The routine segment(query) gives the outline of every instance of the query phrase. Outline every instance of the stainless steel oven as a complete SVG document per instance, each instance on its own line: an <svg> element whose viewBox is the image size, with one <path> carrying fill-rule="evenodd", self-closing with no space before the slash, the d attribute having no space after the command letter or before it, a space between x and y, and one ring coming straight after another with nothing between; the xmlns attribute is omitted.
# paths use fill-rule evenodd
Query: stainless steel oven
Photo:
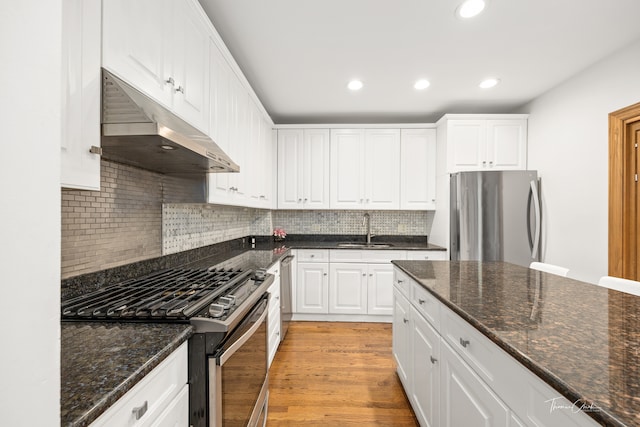
<svg viewBox="0 0 640 427"><path fill-rule="evenodd" d="M221 427L265 426L268 396L267 345L267 306L268 296L264 295L242 322L220 345L214 354L208 358L210 426Z"/></svg>

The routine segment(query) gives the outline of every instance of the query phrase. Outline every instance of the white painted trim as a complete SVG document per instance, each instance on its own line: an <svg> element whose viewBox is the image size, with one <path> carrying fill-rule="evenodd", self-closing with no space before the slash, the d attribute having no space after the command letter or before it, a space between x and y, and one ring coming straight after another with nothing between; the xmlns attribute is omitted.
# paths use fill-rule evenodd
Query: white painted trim
<svg viewBox="0 0 640 427"><path fill-rule="evenodd" d="M446 114L441 117L435 124L438 125L447 120L493 120L516 119L528 119L529 114L511 114L505 113L503 114Z"/></svg>
<svg viewBox="0 0 640 427"><path fill-rule="evenodd" d="M383 323L392 323L393 319L393 315L361 315L339 314L318 314L294 313L292 316L292 321L322 321L331 322L335 321L342 322L360 322Z"/></svg>
<svg viewBox="0 0 640 427"><path fill-rule="evenodd" d="M374 124L277 124L272 127L275 129L427 129L436 128L436 123L395 123L379 124Z"/></svg>

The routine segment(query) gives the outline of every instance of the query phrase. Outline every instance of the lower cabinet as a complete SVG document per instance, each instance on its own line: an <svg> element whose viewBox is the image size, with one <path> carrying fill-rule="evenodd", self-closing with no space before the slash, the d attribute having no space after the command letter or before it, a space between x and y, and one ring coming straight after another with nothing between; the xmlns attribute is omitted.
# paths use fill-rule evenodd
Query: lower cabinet
<svg viewBox="0 0 640 427"><path fill-rule="evenodd" d="M329 264L326 262L300 262L300 259L297 264L296 297L296 313L326 314L329 312L328 307L329 283L328 277L329 269Z"/></svg>
<svg viewBox="0 0 640 427"><path fill-rule="evenodd" d="M551 411L551 401L559 407L572 408L572 404L559 393L501 349L433 296L424 287L396 268L394 275L393 295L394 299L392 348L397 367L397 372L421 427L444 426L520 427L524 426L547 427L576 427L597 426L596 422L586 414L576 409L568 411Z"/></svg>
<svg viewBox="0 0 640 427"><path fill-rule="evenodd" d="M440 355L441 359L441 392L442 404L440 408L440 414L441 424L447 426L484 427L488 426L497 427L508 427L509 409L482 380L456 353L447 343L442 342Z"/></svg>
<svg viewBox="0 0 640 427"><path fill-rule="evenodd" d="M189 425L189 387L187 383L188 373L188 354L187 343L185 342L147 375L90 425L94 427L103 426L134 426L138 427L147 426L160 426L185 427Z"/></svg>
<svg viewBox="0 0 640 427"><path fill-rule="evenodd" d="M411 314L410 318L411 328L410 334L413 347L411 353L411 358L413 377L413 386L411 390L411 397L414 402L414 412L422 425L431 427L440 425L439 417L440 395L440 338L437 331L421 316L415 308L410 306ZM452 424L443 425L467 425L471 424Z"/></svg>
<svg viewBox="0 0 640 427"><path fill-rule="evenodd" d="M397 372L400 379L403 384L408 396L411 395L413 380L412 364L411 362L412 344L410 317L410 305L407 299L396 289L394 289L394 306L392 328L392 346L393 354L397 367Z"/></svg>
<svg viewBox="0 0 640 427"><path fill-rule="evenodd" d="M274 281L267 291L270 295L268 309L268 328L267 332L268 336L268 367L270 367L281 340L280 333L281 335L281 302L280 281L279 274L275 275L275 271L269 271L269 273L274 275L275 277Z"/></svg>
<svg viewBox="0 0 640 427"><path fill-rule="evenodd" d="M393 294L394 268L390 261L406 259L408 250L362 250L340 249L322 250L300 249L296 251L297 263L295 318L299 320L328 320L391 322L394 301ZM326 316L312 317L317 314Z"/></svg>

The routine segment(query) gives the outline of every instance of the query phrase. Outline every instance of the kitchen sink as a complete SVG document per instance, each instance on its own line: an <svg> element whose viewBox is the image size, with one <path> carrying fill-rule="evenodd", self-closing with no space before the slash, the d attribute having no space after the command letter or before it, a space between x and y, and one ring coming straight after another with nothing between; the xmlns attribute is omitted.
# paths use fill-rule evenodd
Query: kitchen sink
<svg viewBox="0 0 640 427"><path fill-rule="evenodd" d="M393 246L392 244L382 243L339 243L338 245L339 247L350 248L387 248Z"/></svg>

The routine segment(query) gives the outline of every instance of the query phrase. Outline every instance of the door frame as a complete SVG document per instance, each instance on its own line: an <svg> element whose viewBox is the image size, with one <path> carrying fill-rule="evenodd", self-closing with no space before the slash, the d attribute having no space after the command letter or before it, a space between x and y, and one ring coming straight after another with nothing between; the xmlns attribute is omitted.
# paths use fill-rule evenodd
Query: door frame
<svg viewBox="0 0 640 427"><path fill-rule="evenodd" d="M627 139L627 125L640 119L640 102L613 112L609 114L609 192L608 263L608 272L609 276L624 277L624 259L626 259L625 248L626 237L624 233L625 213L626 208L624 202L625 192L624 177L627 172L627 154L625 150L625 143Z"/></svg>

